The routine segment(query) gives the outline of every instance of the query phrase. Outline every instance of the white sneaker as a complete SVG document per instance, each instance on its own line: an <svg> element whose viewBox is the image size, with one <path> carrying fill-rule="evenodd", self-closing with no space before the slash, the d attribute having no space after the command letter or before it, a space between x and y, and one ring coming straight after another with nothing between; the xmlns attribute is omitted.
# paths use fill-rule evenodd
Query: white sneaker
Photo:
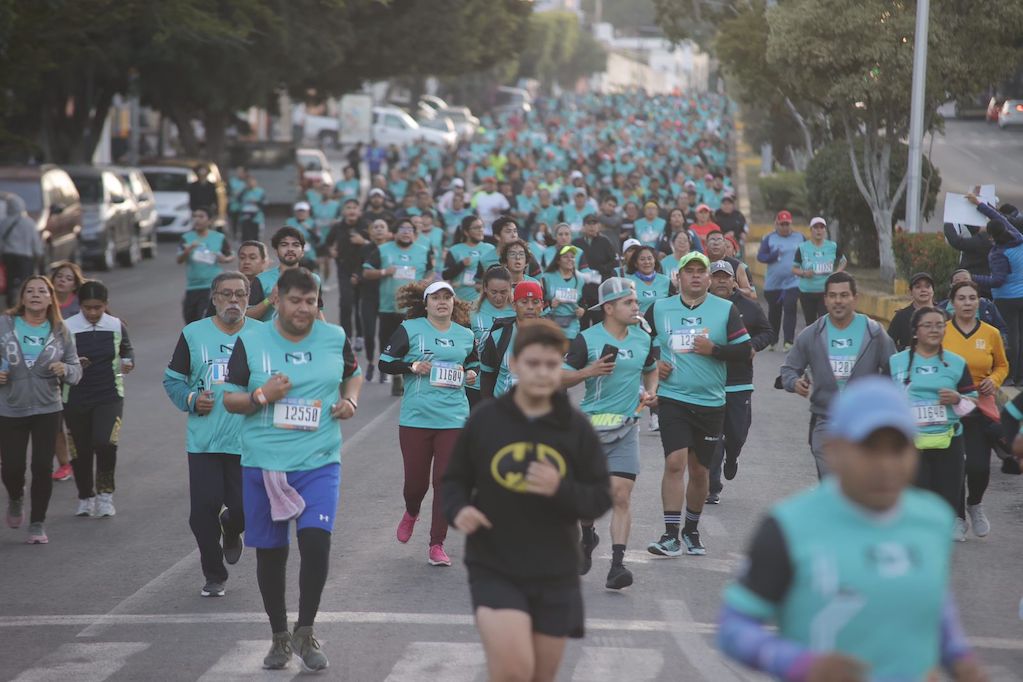
<svg viewBox="0 0 1023 682"><path fill-rule="evenodd" d="M113 504L113 497L112 493L100 493L97 497L95 516L101 518L112 517L117 513Z"/></svg>
<svg viewBox="0 0 1023 682"><path fill-rule="evenodd" d="M655 432L659 431L659 418L658 414L654 413L650 417L649 427L650 431Z"/></svg>
<svg viewBox="0 0 1023 682"><path fill-rule="evenodd" d="M96 497L95 496L88 498L79 500L76 515L78 517L90 517L95 516L96 510Z"/></svg>
<svg viewBox="0 0 1023 682"><path fill-rule="evenodd" d="M953 534L954 541L959 542L965 542L967 529L966 521L957 517L956 516Z"/></svg>
<svg viewBox="0 0 1023 682"><path fill-rule="evenodd" d="M967 510L970 520L970 524L974 534L978 537L984 537L989 534L991 527L982 505L967 505Z"/></svg>

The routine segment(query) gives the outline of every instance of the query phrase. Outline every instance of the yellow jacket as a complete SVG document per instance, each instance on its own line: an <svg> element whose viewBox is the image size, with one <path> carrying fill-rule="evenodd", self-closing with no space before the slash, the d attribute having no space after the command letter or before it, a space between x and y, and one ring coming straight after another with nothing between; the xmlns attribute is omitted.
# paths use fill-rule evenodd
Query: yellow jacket
<svg viewBox="0 0 1023 682"><path fill-rule="evenodd" d="M986 323L978 321L978 327L967 335L960 330L953 319L947 322L943 345L944 349L959 355L965 359L975 383L979 385L984 378L989 378L999 388L1008 375L1008 364L1001 335L996 328Z"/></svg>

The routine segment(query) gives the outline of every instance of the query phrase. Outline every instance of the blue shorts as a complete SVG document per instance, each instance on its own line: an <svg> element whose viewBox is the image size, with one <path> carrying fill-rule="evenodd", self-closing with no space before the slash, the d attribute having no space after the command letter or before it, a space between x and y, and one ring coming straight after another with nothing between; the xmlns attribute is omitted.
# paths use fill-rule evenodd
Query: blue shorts
<svg viewBox="0 0 1023 682"><path fill-rule="evenodd" d="M340 473L340 463L333 463L311 470L286 473L288 483L298 492L305 502L305 508L296 521L297 530L308 528L319 528L332 533L334 517L339 499ZM274 522L271 517L271 505L263 481L263 469L254 467L243 467L243 504L245 520L244 542L247 546L266 549L288 546L290 522Z"/></svg>

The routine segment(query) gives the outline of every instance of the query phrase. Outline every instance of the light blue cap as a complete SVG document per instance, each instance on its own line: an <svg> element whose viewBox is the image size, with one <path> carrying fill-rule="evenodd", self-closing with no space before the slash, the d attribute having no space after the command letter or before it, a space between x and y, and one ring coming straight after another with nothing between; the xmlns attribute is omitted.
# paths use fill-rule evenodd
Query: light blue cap
<svg viewBox="0 0 1023 682"><path fill-rule="evenodd" d="M884 428L893 428L912 441L917 433L917 426L906 393L889 378L877 376L864 378L853 382L833 400L829 410L827 429L829 436L857 443L862 442L875 432Z"/></svg>

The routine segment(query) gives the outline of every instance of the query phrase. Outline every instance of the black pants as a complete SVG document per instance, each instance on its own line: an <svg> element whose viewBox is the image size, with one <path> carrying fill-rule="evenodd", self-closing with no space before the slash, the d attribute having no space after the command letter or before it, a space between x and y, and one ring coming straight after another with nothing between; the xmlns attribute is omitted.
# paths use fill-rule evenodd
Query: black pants
<svg viewBox="0 0 1023 682"><path fill-rule="evenodd" d="M312 626L318 609L322 591L328 575L331 534L320 528L304 528L297 531L300 559L298 627ZM276 548L257 548L257 579L265 610L269 618L273 633L287 632L286 585L286 567L289 548L285 546Z"/></svg>
<svg viewBox="0 0 1023 682"><path fill-rule="evenodd" d="M1006 350L1009 367L1009 375L1017 385L1023 382L1023 355L1021 355L1021 338L1023 338L1023 298L1002 298L995 301L996 306L1004 319L1006 324L1008 344Z"/></svg>
<svg viewBox="0 0 1023 682"><path fill-rule="evenodd" d="M953 438L948 448L937 450L921 450L916 482L917 487L934 492L947 501L953 510L958 509L964 473L965 461L962 435Z"/></svg>
<svg viewBox="0 0 1023 682"><path fill-rule="evenodd" d="M391 337L401 324L404 319L404 315L399 313L379 312L379 336L381 351L386 347Z"/></svg>
<svg viewBox="0 0 1023 682"><path fill-rule="evenodd" d="M747 438L752 419L751 401L752 391L726 392L725 416L723 434L723 438L718 444L710 470L710 484L709 493L719 493L723 490L722 477L723 462L726 456L730 459L738 459Z"/></svg>
<svg viewBox="0 0 1023 682"><path fill-rule="evenodd" d="M239 455L219 453L188 453L190 502L189 524L198 545L204 577L210 581L225 582L229 575L223 559L221 522L225 532L232 534L239 534L244 531L244 514L242 504L242 475ZM225 506L227 510L221 518L221 511Z"/></svg>
<svg viewBox="0 0 1023 682"><path fill-rule="evenodd" d="M36 261L33 257L11 254L2 254L2 261L6 270L7 285L6 294L7 307L14 307L18 302L21 286L26 279L34 274Z"/></svg>
<svg viewBox="0 0 1023 682"><path fill-rule="evenodd" d="M772 330L772 346L779 341L779 330L783 330L783 339L785 343L793 343L795 335L796 319L799 292L797 288L780 290L765 290L765 294L768 304L768 315Z"/></svg>
<svg viewBox="0 0 1023 682"><path fill-rule="evenodd" d="M345 331L347 337L352 340L359 335L356 323L355 333L353 335L353 314L357 319L358 313L356 306L356 289L351 280L351 273L342 268L340 261L335 261L337 268L340 316L339 324Z"/></svg>
<svg viewBox="0 0 1023 682"><path fill-rule="evenodd" d="M0 417L0 476L10 499L19 500L23 498L26 478L28 444L30 437L32 442L31 473L31 504L30 523L40 523L44 521L52 491L52 462L56 446L56 439L60 424L60 411L22 417Z"/></svg>
<svg viewBox="0 0 1023 682"><path fill-rule="evenodd" d="M359 304L361 311L362 330L364 339L365 355L368 363L373 363L376 349L376 339L379 302L379 297L372 295L366 295L366 292L361 292ZM381 347L387 341L382 339Z"/></svg>
<svg viewBox="0 0 1023 682"><path fill-rule="evenodd" d="M960 493L957 509L960 518L965 518L965 507L980 504L988 486L990 478L990 463L991 451L1001 436L1001 427L981 414L972 414L962 419L965 456L965 481Z"/></svg>
<svg viewBox="0 0 1023 682"><path fill-rule="evenodd" d="M186 324L202 319L205 315L210 304L210 290L208 289L197 289L187 290L183 302L183 316Z"/></svg>
<svg viewBox="0 0 1023 682"><path fill-rule="evenodd" d="M814 322L828 313L824 302L825 298L824 293L819 293L799 292L799 303L802 308L806 327L809 326Z"/></svg>
<svg viewBox="0 0 1023 682"><path fill-rule="evenodd" d="M118 441L122 422L123 400L92 406L65 406L64 419L70 433L74 447L71 462L74 473L79 499L88 499L99 493L113 493L115 489L115 473Z"/></svg>

